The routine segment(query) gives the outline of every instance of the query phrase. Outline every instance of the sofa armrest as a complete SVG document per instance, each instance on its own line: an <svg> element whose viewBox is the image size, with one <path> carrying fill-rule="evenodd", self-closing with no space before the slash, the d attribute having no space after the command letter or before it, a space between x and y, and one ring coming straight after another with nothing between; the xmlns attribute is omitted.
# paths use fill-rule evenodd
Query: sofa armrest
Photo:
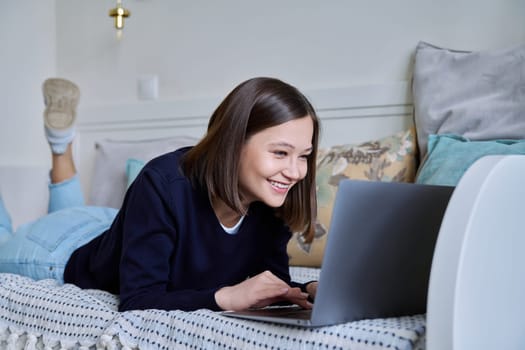
<svg viewBox="0 0 525 350"><path fill-rule="evenodd" d="M525 256L522 251L525 243L523 211L525 162L525 156L521 155L504 156L486 156L475 162L466 172L460 180L449 202L441 227L434 254L430 279L427 312L427 350L452 349L521 349L525 348L525 338L523 334L523 313L525 309Z"/></svg>

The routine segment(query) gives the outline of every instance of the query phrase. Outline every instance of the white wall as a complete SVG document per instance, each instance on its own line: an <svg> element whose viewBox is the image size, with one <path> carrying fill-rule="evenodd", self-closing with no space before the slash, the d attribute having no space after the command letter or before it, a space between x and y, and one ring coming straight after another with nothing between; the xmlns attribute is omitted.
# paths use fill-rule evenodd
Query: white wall
<svg viewBox="0 0 525 350"><path fill-rule="evenodd" d="M336 0L325 2L314 0L269 0L262 2L239 0L206 1L146 0L124 0L124 4L133 14L127 19L122 40L117 40L108 11L117 1L53 0L5 0L0 3L0 41L2 48L0 71L3 79L0 85L0 164L48 164L48 148L43 139L40 121L43 106L40 87L45 78L56 75L74 80L81 88L80 110L84 106L136 102L136 79L143 74L158 74L160 100L188 99L222 96L240 81L256 75L277 76L305 90L322 88L395 82L410 79L410 59L417 41L425 40L439 45L463 49L491 49L525 42L525 2L520 0L397 0ZM85 120L93 116L79 115Z"/></svg>
<svg viewBox="0 0 525 350"><path fill-rule="evenodd" d="M208 1L204 0L183 1L167 0L124 0L124 5L133 13L126 23L122 40L117 41L107 11L114 1L57 0L58 48L58 70L60 74L75 79L82 87L84 103L97 104L129 102L136 99L136 79L143 74L158 74L160 81L160 98L167 99L223 95L239 82L255 75L276 75L305 89L407 80L409 76L411 55L418 40L426 40L439 45L463 49L484 49L501 47L525 42L525 2L520 0L337 0L322 2L318 0L268 0L260 2L241 0Z"/></svg>
<svg viewBox="0 0 525 350"><path fill-rule="evenodd" d="M55 75L56 67L55 0L22 1L16 0L2 0L0 6L0 191L8 209L13 214L13 224L24 222L43 212L46 206L47 195L46 186L46 175L50 163L49 148L43 137L42 113L44 108L41 87L44 78Z"/></svg>
<svg viewBox="0 0 525 350"><path fill-rule="evenodd" d="M55 74L56 69L55 0L26 1L5 0L0 3L0 78L0 165L10 164L23 165L29 163L48 164L50 159L47 145L42 136L42 122L43 100L41 90L41 84L44 79Z"/></svg>

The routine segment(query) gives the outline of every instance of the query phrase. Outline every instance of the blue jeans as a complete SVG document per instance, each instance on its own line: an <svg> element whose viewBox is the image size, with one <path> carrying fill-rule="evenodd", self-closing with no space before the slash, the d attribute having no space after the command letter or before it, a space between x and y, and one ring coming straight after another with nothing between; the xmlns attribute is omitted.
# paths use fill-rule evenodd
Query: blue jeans
<svg viewBox="0 0 525 350"><path fill-rule="evenodd" d="M32 222L21 225L14 233L12 229L10 217L0 197L0 272L8 272L22 275L37 279L54 278L63 284L63 274L66 263L74 250L95 238L107 229L111 224L118 210L111 208L85 206L78 175L73 178L57 184L49 184L49 197L48 214Z"/></svg>

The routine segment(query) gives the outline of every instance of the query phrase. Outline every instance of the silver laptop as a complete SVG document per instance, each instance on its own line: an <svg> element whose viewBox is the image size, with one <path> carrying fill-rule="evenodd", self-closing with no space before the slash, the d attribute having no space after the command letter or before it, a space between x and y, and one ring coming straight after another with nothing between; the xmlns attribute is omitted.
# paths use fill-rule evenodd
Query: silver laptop
<svg viewBox="0 0 525 350"><path fill-rule="evenodd" d="M425 313L430 272L434 248L443 216L454 187L417 184L409 183L342 180L339 185L326 244L315 302L312 310L305 310L295 306L258 309L237 312L231 311L221 312L225 316L310 327L324 326L365 319L392 317Z"/></svg>

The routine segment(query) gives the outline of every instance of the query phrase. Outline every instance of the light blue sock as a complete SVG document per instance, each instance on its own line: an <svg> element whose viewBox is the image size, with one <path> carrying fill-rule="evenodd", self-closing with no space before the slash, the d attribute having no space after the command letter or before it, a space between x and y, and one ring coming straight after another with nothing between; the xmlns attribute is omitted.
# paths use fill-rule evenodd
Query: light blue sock
<svg viewBox="0 0 525 350"><path fill-rule="evenodd" d="M49 127L45 127L45 135L47 140L50 145L51 149L54 154L62 154L66 152L67 147L73 140L75 135L75 131L74 127L62 130L47 128Z"/></svg>

